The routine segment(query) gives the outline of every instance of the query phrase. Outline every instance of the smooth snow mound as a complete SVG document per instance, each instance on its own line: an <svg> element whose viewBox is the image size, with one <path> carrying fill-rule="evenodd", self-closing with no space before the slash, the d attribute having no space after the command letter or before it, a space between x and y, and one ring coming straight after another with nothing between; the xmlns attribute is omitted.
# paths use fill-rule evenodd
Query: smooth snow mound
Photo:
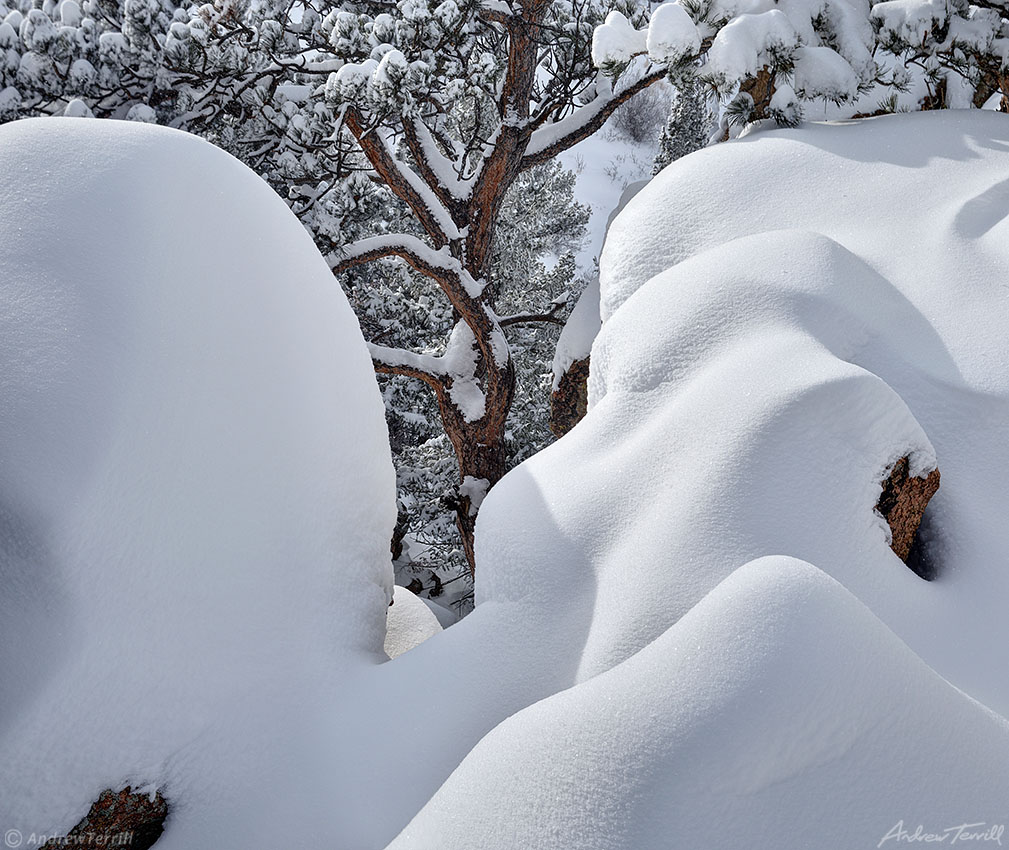
<svg viewBox="0 0 1009 850"><path fill-rule="evenodd" d="M159 848L272 847L341 833L329 803L339 760L341 676L380 662L391 583L388 542L395 517L393 475L381 400L357 321L306 231L266 184L240 163L202 140L164 128L108 121L43 119L0 126L0 399L0 823L24 834L63 833L77 823L103 788L152 783L161 788L173 808Z"/></svg>
<svg viewBox="0 0 1009 850"><path fill-rule="evenodd" d="M1009 723L956 690L927 667L850 593L812 565L786 557L755 560L733 572L666 632L627 661L581 685L553 696L506 720L485 737L390 849L578 848L582 850L636 850L673 846L741 848L819 847L836 848L874 847L899 822L927 825L932 833L962 823L998 823L1004 819L1009 776Z"/></svg>
<svg viewBox="0 0 1009 850"><path fill-rule="evenodd" d="M1005 302L1003 283L1009 232L1009 121L1004 114L974 110L908 114L829 124L808 124L794 130L761 131L727 144L715 145L670 164L637 195L612 225L601 259L601 312L604 323L628 297L651 278L694 254L743 236L787 229L802 229L828 236L863 259L886 279L926 317L968 385L1001 392L1009 388L1009 370L992 369L991 361L1005 350L1005 328L1003 311L990 309ZM782 257L783 269L792 257Z"/></svg>
<svg viewBox="0 0 1009 850"><path fill-rule="evenodd" d="M1004 290L1009 258L1009 124L1003 115L933 113L754 135L688 156L669 167L626 206L610 230L600 269L604 325L591 350L590 412L575 430L510 473L487 495L477 528L477 608L471 617L415 652L508 646L491 688L484 668L460 672L452 682L499 722L393 844L396 850L607 848L875 847L899 824L933 834L964 823L1006 824L1009 670L1009 484L1009 303ZM888 528L874 511L888 467L906 454L916 475L939 465L943 483L926 516L920 554L937 571L934 582L921 580L889 549Z"/></svg>
<svg viewBox="0 0 1009 850"><path fill-rule="evenodd" d="M425 601L403 587L394 587L393 604L389 607L387 615L387 629L384 644L384 650L390 659L396 658L441 631L442 627L435 614Z"/></svg>
<svg viewBox="0 0 1009 850"><path fill-rule="evenodd" d="M393 484L379 398L356 324L302 228L259 179L204 143L162 129L83 122L12 124L1 130L4 217L0 445L4 524L0 613L0 811L8 827L65 831L103 787L134 780L160 783L176 807L160 847L279 847L295 842L369 850L620 848L875 847L899 824L936 833L962 823L1005 824L1009 783L1008 691L1009 377L1008 239L1009 132L1003 116L933 114L757 134L686 157L667 169L616 217L601 265L602 331L593 344L589 413L577 429L509 474L486 496L477 530L477 610L464 620L383 665ZM938 575L925 583L890 552L886 524L873 511L887 467L906 453L916 474L940 465L943 483L928 512L921 550Z"/></svg>

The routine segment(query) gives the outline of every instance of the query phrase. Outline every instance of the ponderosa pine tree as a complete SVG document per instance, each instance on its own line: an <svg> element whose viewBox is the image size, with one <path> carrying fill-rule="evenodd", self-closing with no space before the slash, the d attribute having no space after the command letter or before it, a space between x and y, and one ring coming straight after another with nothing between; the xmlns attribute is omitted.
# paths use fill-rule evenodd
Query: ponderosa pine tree
<svg viewBox="0 0 1009 850"><path fill-rule="evenodd" d="M497 314L499 291L488 275L499 217L507 192L523 172L542 164L598 130L618 106L665 74L663 67L647 64L615 85L592 67L588 50L597 18L589 5L529 0L513 4L442 4L431 14L416 15L421 6L401 7L397 16L338 13L333 43L344 63L327 84L343 128L350 134L376 174L411 211L423 235L406 232L377 235L344 246L333 270L337 272L394 255L436 284L453 308L456 321L443 354L435 355L371 345L377 371L419 379L434 391L444 427L458 459L460 485L454 509L469 564L474 565L473 532L479 504L509 466L504 434L515 391L515 367L505 330L510 325L555 319L557 305L544 305L541 313ZM392 142L403 140L402 157Z"/></svg>
<svg viewBox="0 0 1009 850"><path fill-rule="evenodd" d="M516 325L556 320L563 305L550 303L513 315L498 315L500 287L490 274L502 204L517 179L598 130L617 107L665 74L663 67L647 62L615 83L591 65L591 37L605 10L595 2L530 0L512 3L445 0L434 8L423 0L325 5L222 2L184 8L153 0L86 0L84 8L67 0L41 9L9 10L0 39L11 51L1 102L8 114L57 112L73 96L76 114L151 119L198 131L240 154L286 193L323 243L328 241L335 274L394 257L441 290L454 319L447 341L420 334L411 349L370 344L377 372L419 379L432 390L460 471L454 510L469 564L473 565L473 530L480 501L510 466L504 434L515 391L515 366L506 331ZM387 213L374 217L380 232L348 242L345 222L359 206L373 203L375 181L398 203L399 221Z"/></svg>

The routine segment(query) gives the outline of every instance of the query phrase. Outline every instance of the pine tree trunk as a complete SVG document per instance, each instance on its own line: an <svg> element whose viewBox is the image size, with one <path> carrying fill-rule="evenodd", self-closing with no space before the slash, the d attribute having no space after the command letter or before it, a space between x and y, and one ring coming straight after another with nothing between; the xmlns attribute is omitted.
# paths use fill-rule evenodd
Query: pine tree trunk
<svg viewBox="0 0 1009 850"><path fill-rule="evenodd" d="M485 433L468 435L464 433L449 433L456 448L459 467L460 493L454 505L456 520L471 574L475 571L474 535L477 516L483 497L507 472L508 462L503 429L493 436Z"/></svg>
<svg viewBox="0 0 1009 850"><path fill-rule="evenodd" d="M442 421L455 452L459 470L459 486L455 498L450 501L450 507L455 511L456 521L471 574L475 572L474 534L477 515L484 496L508 472L509 458L505 443L506 424L510 411L515 385L515 373L511 359L496 370L494 385L498 392L487 394L485 412L481 420L467 422L457 407L444 395L440 396Z"/></svg>

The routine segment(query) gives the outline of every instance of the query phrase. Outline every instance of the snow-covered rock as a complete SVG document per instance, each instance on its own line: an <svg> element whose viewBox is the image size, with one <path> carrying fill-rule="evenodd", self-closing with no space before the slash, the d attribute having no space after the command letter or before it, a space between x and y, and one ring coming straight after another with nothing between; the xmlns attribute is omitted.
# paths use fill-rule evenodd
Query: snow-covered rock
<svg viewBox="0 0 1009 850"><path fill-rule="evenodd" d="M81 818L102 789L154 785L172 808L159 848L268 847L342 834L330 804L341 772L343 677L380 664L392 581L388 543L395 518L394 481L381 400L357 321L306 231L266 184L234 159L194 136L137 123L38 119L0 127L0 361L0 824L23 834L63 834Z"/></svg>
<svg viewBox="0 0 1009 850"><path fill-rule="evenodd" d="M398 586L394 588L393 603L388 610L387 619L387 630L384 645L385 652L392 659L412 649L443 629L435 613L427 602L405 588Z"/></svg>

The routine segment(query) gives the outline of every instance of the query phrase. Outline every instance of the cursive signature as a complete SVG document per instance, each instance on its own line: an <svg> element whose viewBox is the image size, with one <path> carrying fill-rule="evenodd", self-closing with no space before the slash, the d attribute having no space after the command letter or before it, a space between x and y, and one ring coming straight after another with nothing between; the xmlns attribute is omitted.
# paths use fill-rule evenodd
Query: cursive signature
<svg viewBox="0 0 1009 850"><path fill-rule="evenodd" d="M965 823L933 832L927 830L919 823L913 831L906 828L903 820L900 820L886 833L877 845L877 850L889 841L913 843L945 843L951 845L970 842L993 842L1002 847L1002 837L1005 830L1005 824L989 824L985 822Z"/></svg>

